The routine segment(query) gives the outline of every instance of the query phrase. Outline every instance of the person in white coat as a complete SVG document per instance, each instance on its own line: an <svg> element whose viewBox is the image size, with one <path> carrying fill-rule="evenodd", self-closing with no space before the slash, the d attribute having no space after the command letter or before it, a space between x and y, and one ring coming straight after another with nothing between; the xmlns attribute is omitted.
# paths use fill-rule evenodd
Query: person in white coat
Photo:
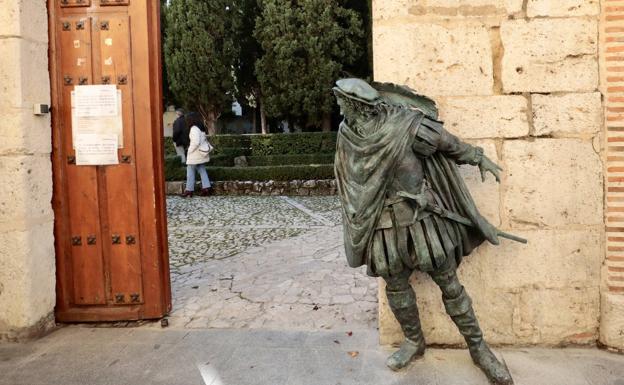
<svg viewBox="0 0 624 385"><path fill-rule="evenodd" d="M198 172L200 176L202 187L200 196L209 196L212 192L211 184L206 170L205 165L211 159L209 155L213 148L208 141L206 135L206 129L201 117L198 113L193 112L186 116L186 123L189 129L189 145L186 158L187 170L187 174L186 187L185 191L182 195L185 197L192 197L195 186L195 173Z"/></svg>

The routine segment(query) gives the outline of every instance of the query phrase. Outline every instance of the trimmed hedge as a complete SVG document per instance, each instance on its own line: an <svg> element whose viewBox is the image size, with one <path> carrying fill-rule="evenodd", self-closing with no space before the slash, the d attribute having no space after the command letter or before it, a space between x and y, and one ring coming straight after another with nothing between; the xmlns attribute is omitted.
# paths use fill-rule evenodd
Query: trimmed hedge
<svg viewBox="0 0 624 385"><path fill-rule="evenodd" d="M165 137L164 140L164 151L165 159L168 157L172 156L176 156L176 154L173 141L171 137Z"/></svg>
<svg viewBox="0 0 624 385"><path fill-rule="evenodd" d="M232 167L234 166L233 157L221 155L211 155L209 164L207 166ZM165 168L172 168L179 167L184 168L187 166L181 162L181 158L178 155L170 156L165 157Z"/></svg>
<svg viewBox="0 0 624 385"><path fill-rule="evenodd" d="M238 148L242 148L247 149L251 147L251 142L250 135L245 135L226 134L222 135L218 135L210 136L209 139L210 143L216 148L223 147Z"/></svg>
<svg viewBox="0 0 624 385"><path fill-rule="evenodd" d="M207 169L210 179L217 181L242 180L261 181L271 180L282 181L287 181L301 179L330 179L334 178L334 169L333 164L324 164L322 165L292 165L270 166L240 167L224 167L208 166ZM172 166L166 166L165 171L165 179L168 181L182 181L186 179L186 167L181 167L178 158Z"/></svg>
<svg viewBox="0 0 624 385"><path fill-rule="evenodd" d="M226 154L235 156L244 155L261 156L278 155L326 154L332 154L335 152L337 132L307 132L305 133L271 134L217 135L209 137L209 141L215 148L215 154ZM165 155L175 155L172 138L168 137L165 140Z"/></svg>
<svg viewBox="0 0 624 385"><path fill-rule="evenodd" d="M263 181L268 180L329 179L334 177L333 166L337 133L333 132L322 132L318 133L260 134L234 135L219 135L208 137L215 150L207 167L210 178L214 180L252 180ZM175 153L172 138L165 138L165 177L167 181L186 180L186 168ZM247 156L249 167L234 167L234 158L243 155Z"/></svg>
<svg viewBox="0 0 624 385"><path fill-rule="evenodd" d="M280 134L258 135L250 135L251 143L251 156L283 155L322 154L335 153L337 133L333 132L319 132L317 133L300 133Z"/></svg>
<svg viewBox="0 0 624 385"><path fill-rule="evenodd" d="M334 178L334 169L333 164L325 164L323 165L292 165L270 166L240 167L207 167L209 177L214 180L224 181L227 180L237 180L264 181L268 180L283 181L287 181L301 179L329 179Z"/></svg>
<svg viewBox="0 0 624 385"><path fill-rule="evenodd" d="M334 154L304 154L302 155L283 155L261 156L249 156L247 159L249 166L263 166L286 165L299 165L306 164L310 165L315 164L333 164L334 160Z"/></svg>

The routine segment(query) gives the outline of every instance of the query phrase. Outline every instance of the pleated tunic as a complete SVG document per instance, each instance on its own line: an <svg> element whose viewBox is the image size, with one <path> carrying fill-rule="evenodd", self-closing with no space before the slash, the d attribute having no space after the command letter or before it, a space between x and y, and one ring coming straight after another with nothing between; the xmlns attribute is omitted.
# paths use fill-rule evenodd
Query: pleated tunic
<svg viewBox="0 0 624 385"><path fill-rule="evenodd" d="M400 273L405 269L417 269L421 271L432 271L443 265L447 258L454 258L459 261L462 256L462 234L459 227L463 225L425 210L418 211L417 205L413 202L408 200L387 199L371 241L367 255L371 260L366 262L368 267L367 274L373 276L392 276ZM426 193L436 204L441 205L434 191L428 189Z"/></svg>
<svg viewBox="0 0 624 385"><path fill-rule="evenodd" d="M342 201L346 256L350 266L355 267L366 264L368 276L394 276L406 269L432 271L443 265L447 258L455 258L458 266L462 258L486 239L486 235L496 230L479 213L457 169L457 164L478 165L484 150L463 142L443 128L443 123L408 111L389 107L375 119L372 134L364 135L342 122L339 133L335 166L339 193ZM459 215L471 221L475 225L467 226L423 208L412 198L404 195L425 197L428 204Z"/></svg>

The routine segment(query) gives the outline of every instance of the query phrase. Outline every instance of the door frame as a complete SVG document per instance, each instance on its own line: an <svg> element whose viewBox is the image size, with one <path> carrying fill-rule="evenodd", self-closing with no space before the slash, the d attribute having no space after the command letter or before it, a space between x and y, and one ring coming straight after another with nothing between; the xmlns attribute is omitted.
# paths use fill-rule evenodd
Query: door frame
<svg viewBox="0 0 624 385"><path fill-rule="evenodd" d="M67 199L65 195L68 183L65 168L67 162L63 147L63 126L61 109L67 107L62 105L63 76L60 72L59 53L60 5L58 0L47 0L49 39L49 65L51 92L53 192L52 204L55 216L54 226L57 285L56 319L61 322L112 321L162 318L171 311L171 291L168 253L164 169L161 42L160 37L160 3L156 0L130 0L127 10L131 23L132 71L134 128L136 137L135 150L138 199L138 211L143 292L143 304L117 305L109 303L103 306L74 304L72 291L71 238ZM78 15L96 15L115 11L114 5L103 9L93 5L100 0L91 0L91 7L67 8L63 11ZM144 98L147 92L150 98Z"/></svg>

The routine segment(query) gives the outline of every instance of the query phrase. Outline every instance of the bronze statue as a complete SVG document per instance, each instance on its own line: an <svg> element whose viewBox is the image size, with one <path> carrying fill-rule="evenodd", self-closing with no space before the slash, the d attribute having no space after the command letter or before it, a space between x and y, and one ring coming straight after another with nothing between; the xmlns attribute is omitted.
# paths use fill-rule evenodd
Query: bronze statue
<svg viewBox="0 0 624 385"><path fill-rule="evenodd" d="M381 276L387 284L386 292L389 305L400 324L405 338L399 349L388 358L387 365L394 370L401 369L425 352L425 342L420 323L415 294L408 281L414 270L426 271L441 289L445 309L467 342L472 359L493 384L514 384L506 366L497 359L484 340L468 294L457 278L456 270L461 260L485 240L497 245L500 237L527 242L521 238L500 231L480 215L458 170L457 163L478 166L484 181L487 172L492 173L498 182L501 168L484 155L482 149L465 143L444 129L442 122L437 120L437 109L433 100L417 94L407 87L388 83L368 85L363 79L340 79L333 89L344 119L339 128L335 166L335 171L342 208L346 257L351 268L367 265L367 274L376 277Z"/></svg>

